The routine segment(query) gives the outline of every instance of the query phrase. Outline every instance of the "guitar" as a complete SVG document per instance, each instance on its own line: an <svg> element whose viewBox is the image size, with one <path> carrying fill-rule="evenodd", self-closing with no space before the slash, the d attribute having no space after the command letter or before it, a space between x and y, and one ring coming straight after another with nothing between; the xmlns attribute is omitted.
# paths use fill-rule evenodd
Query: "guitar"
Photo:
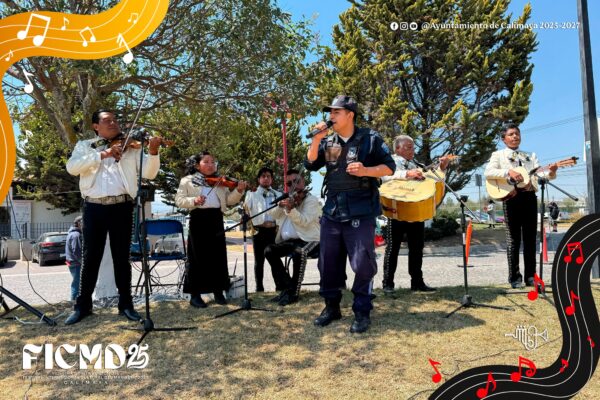
<svg viewBox="0 0 600 400"><path fill-rule="evenodd" d="M505 178L486 178L486 187L488 194L492 199L500 201L505 201L515 196L520 189L528 189L533 187L536 192L538 189L537 179L531 179L531 176L537 172L547 169L554 165L558 166L559 168L572 166L576 165L578 157L572 157L545 166L530 172L523 167L517 167L512 169L522 175L523 181L516 184L511 182Z"/></svg>

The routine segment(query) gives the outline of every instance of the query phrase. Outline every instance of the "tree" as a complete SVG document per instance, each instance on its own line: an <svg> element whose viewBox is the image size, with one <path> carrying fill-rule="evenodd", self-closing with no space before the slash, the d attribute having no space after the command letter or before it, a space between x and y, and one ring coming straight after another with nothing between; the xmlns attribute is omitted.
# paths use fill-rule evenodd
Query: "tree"
<svg viewBox="0 0 600 400"><path fill-rule="evenodd" d="M61 191L78 190L64 169L64 162L77 140L92 137L90 115L98 107L120 110L122 122L132 121L137 107L141 105L140 125L152 128L184 143L188 140L198 140L197 147L228 144L231 124L237 125L236 140L248 141L240 131L256 129L267 106L266 97L285 99L298 119L313 110L304 105L317 103L312 101L316 69L304 61L307 53L313 51L313 37L307 21L295 22L269 0L172 0L166 19L153 35L136 47L134 62L125 66L120 57L94 61L79 61L42 57L23 60L8 71L8 92L6 98L24 139L26 129L31 131L22 150L17 176L35 180L36 198L43 199L58 207L74 208L77 204L44 193L53 191L45 178L36 174L46 169L48 176L62 177L66 187L61 187ZM112 0L27 0L18 5L13 2L3 2L0 6L0 16L38 9L84 13L100 12L115 4ZM165 190L173 191L173 179L178 178L178 171L172 168L183 159L170 160L165 161ZM33 73L33 91L29 97L21 89L24 82L23 69ZM64 150L59 159L55 153L45 151L44 143L49 140L63 143L52 143ZM165 154L180 157L194 148L185 147L178 152L171 150ZM141 104L142 94L150 86L147 101ZM199 134L199 138L179 138L190 134ZM236 120L224 123L220 115ZM213 140L208 136L216 136L221 140ZM249 158L248 163L257 161Z"/></svg>
<svg viewBox="0 0 600 400"><path fill-rule="evenodd" d="M333 39L335 48L327 51L323 59L323 78L318 87L318 92L325 102L340 92L355 96L364 115L363 120L390 141L397 134L408 134L416 140L418 160L428 163L437 155L456 154L463 156L459 165L446 176L454 189L460 189L468 183L473 170L482 165L494 151L499 127L506 121L521 122L527 116L532 86L530 79L533 66L528 60L536 45L535 34L529 29L502 28L503 24L525 24L530 17L531 7L526 5L521 16L514 20L506 11L511 0L351 0L352 6L340 16L340 23L334 27ZM391 22L416 22L417 30L392 30ZM452 28L441 24L462 24L481 24L477 27ZM484 28L483 24L496 25L500 28Z"/></svg>

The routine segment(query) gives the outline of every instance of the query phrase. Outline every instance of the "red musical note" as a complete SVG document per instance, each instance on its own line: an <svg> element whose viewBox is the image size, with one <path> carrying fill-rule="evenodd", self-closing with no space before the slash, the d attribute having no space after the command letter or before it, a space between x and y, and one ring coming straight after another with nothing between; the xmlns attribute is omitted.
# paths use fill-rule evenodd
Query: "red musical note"
<svg viewBox="0 0 600 400"><path fill-rule="evenodd" d="M437 373L432 376L432 380L434 383L438 383L440 382L442 378L441 374L437 368L436 369L435 365L441 365L441 363L433 360L430 358L429 357L429 361L431 365L436 372Z"/></svg>
<svg viewBox="0 0 600 400"><path fill-rule="evenodd" d="M592 348L596 347L595 346L595 344L590 335L589 337L588 335L587 339L590 343Z"/></svg>
<svg viewBox="0 0 600 400"><path fill-rule="evenodd" d="M538 298L538 283L541 287L540 291L544 292L545 288L545 284L543 280L535 273L533 279L534 277L534 289L528 293L528 296L529 300L534 301Z"/></svg>
<svg viewBox="0 0 600 400"><path fill-rule="evenodd" d="M487 382L485 388L479 388L476 393L478 398L482 399L488 395L488 392L490 383L494 385L493 386L492 392L496 390L497 384L493 377L491 371L489 374L488 372Z"/></svg>
<svg viewBox="0 0 600 400"><path fill-rule="evenodd" d="M525 366L529 369L525 373L527 377L532 377L536 374L537 369L535 365L532 361L521 356L519 356L519 371L511 373L511 380L514 382L519 382L522 377L522 367Z"/></svg>
<svg viewBox="0 0 600 400"><path fill-rule="evenodd" d="M568 316L572 316L575 312L575 305L574 300L578 300L580 299L571 289L570 293L571 301L571 305L565 307L565 311Z"/></svg>
<svg viewBox="0 0 600 400"><path fill-rule="evenodd" d="M569 364L567 360L563 359L561 359L561 362L563 366L560 369L561 374L566 368L567 368Z"/></svg>
<svg viewBox="0 0 600 400"><path fill-rule="evenodd" d="M569 264L572 260L572 254L575 250L579 250L579 256L576 257L575 262L578 264L582 264L584 259L583 255L581 242L575 242L571 243L568 243L567 246L568 253L569 254L564 257L564 262Z"/></svg>

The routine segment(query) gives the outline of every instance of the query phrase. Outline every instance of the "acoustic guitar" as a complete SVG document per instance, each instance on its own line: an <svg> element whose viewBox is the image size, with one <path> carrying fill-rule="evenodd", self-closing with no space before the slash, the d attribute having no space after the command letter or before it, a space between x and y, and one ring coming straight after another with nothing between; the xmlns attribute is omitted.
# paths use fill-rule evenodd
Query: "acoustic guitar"
<svg viewBox="0 0 600 400"><path fill-rule="evenodd" d="M545 166L532 171L528 171L523 167L512 168L521 174L523 181L518 183L511 183L507 178L486 178L486 188L489 196L493 199L499 201L505 201L515 196L519 190L526 189L533 187L536 192L538 189L538 184L537 179L530 179L534 174L543 170L549 169L551 166L555 165L560 168L564 167L568 167L576 165L577 157L572 157Z"/></svg>

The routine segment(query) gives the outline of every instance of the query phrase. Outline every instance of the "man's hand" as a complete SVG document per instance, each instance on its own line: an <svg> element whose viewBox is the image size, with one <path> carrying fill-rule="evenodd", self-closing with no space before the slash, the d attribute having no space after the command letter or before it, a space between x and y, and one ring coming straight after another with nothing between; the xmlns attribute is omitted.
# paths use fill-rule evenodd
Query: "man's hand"
<svg viewBox="0 0 600 400"><path fill-rule="evenodd" d="M327 136L329 129L326 124L326 122L320 121L315 127L315 129L317 129L321 130L321 132L312 137L312 142L316 141L318 143L325 137Z"/></svg>
<svg viewBox="0 0 600 400"><path fill-rule="evenodd" d="M421 171L417 169L412 169L414 170L408 170L405 177L411 180L416 180L421 181L425 179L424 175L423 175L422 171Z"/></svg>
<svg viewBox="0 0 600 400"><path fill-rule="evenodd" d="M440 169L444 172L447 168L451 159L452 158L448 155L444 155L446 156L441 157L439 161L440 161Z"/></svg>
<svg viewBox="0 0 600 400"><path fill-rule="evenodd" d="M292 208L294 208L294 200L290 198L288 198L279 202L279 206L286 209L287 212L291 211Z"/></svg>
<svg viewBox="0 0 600 400"><path fill-rule="evenodd" d="M517 183L523 182L524 178L523 177L520 173L516 171L511 169L512 170L509 170L509 179Z"/></svg>
<svg viewBox="0 0 600 400"><path fill-rule="evenodd" d="M198 196L194 199L194 205L200 205L200 206L204 205L205 201L206 201L206 197L202 195Z"/></svg>
<svg viewBox="0 0 600 400"><path fill-rule="evenodd" d="M122 153L123 151L120 144L115 144L108 149L101 152L101 159L112 157L117 161L121 159Z"/></svg>
<svg viewBox="0 0 600 400"><path fill-rule="evenodd" d="M241 180L238 182L237 189L239 193L244 193L244 192L248 186L248 183L245 181Z"/></svg>
<svg viewBox="0 0 600 400"><path fill-rule="evenodd" d="M149 146L148 148L149 154L153 155L157 155L162 141L162 137L151 137L149 141Z"/></svg>
<svg viewBox="0 0 600 400"><path fill-rule="evenodd" d="M351 175L360 177L364 176L368 176L367 174L368 172L366 167L360 162L351 162L347 167L346 172Z"/></svg>

